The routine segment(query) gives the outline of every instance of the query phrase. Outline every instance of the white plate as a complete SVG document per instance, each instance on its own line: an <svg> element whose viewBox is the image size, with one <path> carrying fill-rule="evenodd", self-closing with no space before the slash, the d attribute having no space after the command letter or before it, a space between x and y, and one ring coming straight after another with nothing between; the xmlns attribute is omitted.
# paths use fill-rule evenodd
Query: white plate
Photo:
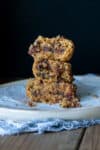
<svg viewBox="0 0 100 150"><path fill-rule="evenodd" d="M0 119L11 119L16 121L17 120L28 120L39 119L54 118L58 118L71 120L88 119L99 119L100 117L100 77L95 75L87 74L89 75L79 76L75 76L75 83L76 83L78 87L77 92L78 90L78 95L80 95L80 99L82 107L78 108L62 108L57 104L52 105L40 103L33 107L29 107L27 104L27 100L28 100L25 93L25 88L27 80L24 80L13 82L6 84L0 85Z"/></svg>

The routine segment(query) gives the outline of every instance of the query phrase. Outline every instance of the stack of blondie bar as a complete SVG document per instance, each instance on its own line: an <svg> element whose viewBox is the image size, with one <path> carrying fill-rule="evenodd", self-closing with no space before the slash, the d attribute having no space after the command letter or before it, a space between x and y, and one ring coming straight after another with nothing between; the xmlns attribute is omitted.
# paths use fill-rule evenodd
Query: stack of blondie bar
<svg viewBox="0 0 100 150"><path fill-rule="evenodd" d="M79 101L79 100L76 95L76 87L73 83L73 78L71 65L69 62L73 54L74 50L74 45L72 41L64 38L63 36L59 36L51 38L43 37L44 36L39 36L34 42L34 43L30 45L28 53L34 58L34 62L32 68L33 73L35 77L35 78L29 80L26 87L26 93L30 100L29 101L30 105L31 104L34 102L43 102L51 104L58 103L63 107L76 107L80 106Z"/></svg>

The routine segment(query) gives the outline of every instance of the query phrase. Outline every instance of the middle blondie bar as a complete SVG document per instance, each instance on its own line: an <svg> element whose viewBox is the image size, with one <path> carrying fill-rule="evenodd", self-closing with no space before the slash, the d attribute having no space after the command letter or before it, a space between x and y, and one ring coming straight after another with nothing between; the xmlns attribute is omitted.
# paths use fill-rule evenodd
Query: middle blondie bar
<svg viewBox="0 0 100 150"><path fill-rule="evenodd" d="M38 57L38 58L35 59L32 69L34 75L37 79L37 77L43 79L50 81L55 81L62 80L66 82L72 82L73 80L71 65L70 63L63 62L47 59Z"/></svg>

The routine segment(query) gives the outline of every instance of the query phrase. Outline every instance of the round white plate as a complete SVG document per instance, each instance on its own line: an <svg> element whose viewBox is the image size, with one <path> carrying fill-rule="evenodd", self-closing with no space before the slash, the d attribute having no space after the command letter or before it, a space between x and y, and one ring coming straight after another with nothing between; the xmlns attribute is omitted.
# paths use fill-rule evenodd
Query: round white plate
<svg viewBox="0 0 100 150"><path fill-rule="evenodd" d="M62 108L57 104L52 105L40 103L37 103L36 106L30 107L29 107L27 103L28 99L26 96L25 89L26 84L27 80L24 80L13 82L6 84L0 85L0 119L11 119L16 121L17 120L29 120L38 119L55 118L66 119L70 120L89 119L100 119L100 77L95 75L87 74L89 75L79 76L75 76L75 85L76 83L78 88L77 91L79 96L80 94L80 100L82 107L78 108Z"/></svg>

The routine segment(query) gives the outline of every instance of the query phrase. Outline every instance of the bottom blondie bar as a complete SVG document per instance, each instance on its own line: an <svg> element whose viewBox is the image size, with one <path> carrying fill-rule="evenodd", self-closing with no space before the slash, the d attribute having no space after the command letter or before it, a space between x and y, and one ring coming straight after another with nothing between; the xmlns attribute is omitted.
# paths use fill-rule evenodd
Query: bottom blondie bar
<svg viewBox="0 0 100 150"><path fill-rule="evenodd" d="M48 83L46 80L46 82L43 80L37 78L35 79L30 79L27 84L26 89L26 93L30 100L29 101L30 104L34 102L43 102L51 104L58 103L62 106L60 107L76 107L80 106L79 100L76 95L76 86L74 84L63 82L65 81L54 82Z"/></svg>

